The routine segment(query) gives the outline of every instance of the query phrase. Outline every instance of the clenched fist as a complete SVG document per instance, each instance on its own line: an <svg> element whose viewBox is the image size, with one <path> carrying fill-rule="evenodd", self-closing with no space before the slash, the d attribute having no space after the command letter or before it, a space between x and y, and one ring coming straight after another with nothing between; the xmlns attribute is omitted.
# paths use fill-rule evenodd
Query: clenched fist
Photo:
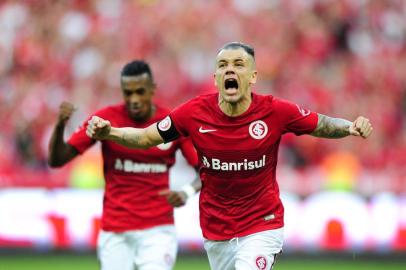
<svg viewBox="0 0 406 270"><path fill-rule="evenodd" d="M163 190L159 192L159 195L162 196L166 197L167 201L174 207L179 207L185 205L187 200L187 195L182 191Z"/></svg>
<svg viewBox="0 0 406 270"><path fill-rule="evenodd" d="M352 124L349 129L350 135L356 136L360 136L364 138L367 138L371 133L373 129L369 119L366 118L362 116L359 116Z"/></svg>
<svg viewBox="0 0 406 270"><path fill-rule="evenodd" d="M74 105L68 102L62 102L59 107L58 119L58 123L64 124L68 121L75 110L75 109Z"/></svg>
<svg viewBox="0 0 406 270"><path fill-rule="evenodd" d="M93 116L88 122L88 124L86 132L87 136L88 136L93 139L100 140L106 139L110 133L111 127L111 123L107 120L105 120L97 116Z"/></svg>

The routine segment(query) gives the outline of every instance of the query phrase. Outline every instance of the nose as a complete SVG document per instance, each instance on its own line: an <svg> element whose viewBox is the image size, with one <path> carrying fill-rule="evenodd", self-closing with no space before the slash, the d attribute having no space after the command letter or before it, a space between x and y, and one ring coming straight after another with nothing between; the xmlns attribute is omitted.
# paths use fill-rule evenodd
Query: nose
<svg viewBox="0 0 406 270"><path fill-rule="evenodd" d="M230 70L228 69L225 73L225 75L233 75L236 73L232 70Z"/></svg>
<svg viewBox="0 0 406 270"><path fill-rule="evenodd" d="M129 102L133 105L138 105L140 103L140 99L138 95L134 94L132 94L129 98Z"/></svg>

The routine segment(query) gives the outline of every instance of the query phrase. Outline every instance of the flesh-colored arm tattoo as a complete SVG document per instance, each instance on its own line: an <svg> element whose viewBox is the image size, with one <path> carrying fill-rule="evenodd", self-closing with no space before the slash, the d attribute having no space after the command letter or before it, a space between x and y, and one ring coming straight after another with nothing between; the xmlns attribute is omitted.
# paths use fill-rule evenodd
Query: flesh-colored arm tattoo
<svg viewBox="0 0 406 270"><path fill-rule="evenodd" d="M157 144L163 143L163 139L161 137L158 132L155 124L154 124L144 129L132 128L113 128L112 126L109 136L106 138L116 142L124 146L131 148L137 148L146 149L152 146L159 145Z"/></svg>
<svg viewBox="0 0 406 270"><path fill-rule="evenodd" d="M97 116L93 116L88 122L86 133L90 138L97 140L110 140L127 147L132 148L138 148L145 149L159 144L165 142L161 136L158 131L156 122L153 124L145 128L138 128L126 127L118 128L112 127L110 121L101 118Z"/></svg>
<svg viewBox="0 0 406 270"><path fill-rule="evenodd" d="M347 136L350 135L350 128L352 124L352 122L341 118L333 118L322 114L318 114L318 123L316 129L310 134L313 136L325 138L342 138Z"/></svg>

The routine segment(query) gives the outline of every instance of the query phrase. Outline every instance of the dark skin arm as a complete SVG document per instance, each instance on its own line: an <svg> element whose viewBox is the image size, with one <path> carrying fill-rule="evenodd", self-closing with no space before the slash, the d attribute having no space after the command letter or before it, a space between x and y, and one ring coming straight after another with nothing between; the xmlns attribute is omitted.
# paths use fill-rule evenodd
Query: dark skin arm
<svg viewBox="0 0 406 270"><path fill-rule="evenodd" d="M168 201L172 206L177 207L184 205L189 198L194 196L197 192L201 190L202 184L199 175L199 168L197 164L198 158L196 150L193 146L190 140L183 140L181 139L179 144L182 154L186 159L190 165L195 165L195 171L196 175L192 183L184 185L179 191L173 190L169 190L161 191L160 194L166 197Z"/></svg>
<svg viewBox="0 0 406 270"><path fill-rule="evenodd" d="M315 130L311 134L312 136L335 139L336 138L342 138L350 135L355 136L360 136L365 139L370 135L373 129L369 119L364 117L360 116L353 122L343 119L339 118L335 118L329 117L318 113L318 124Z"/></svg>
<svg viewBox="0 0 406 270"><path fill-rule="evenodd" d="M161 196L165 196L170 204L175 207L179 207L185 205L188 198L186 193L183 191L164 190L159 192L160 197ZM201 182L199 175L198 177L198 173L197 171L197 176L191 184L191 185L194 189L196 192L200 191L202 185Z"/></svg>
<svg viewBox="0 0 406 270"><path fill-rule="evenodd" d="M64 133L65 127L67 122L71 116L74 110L74 106L67 102L63 102L60 106L58 117L57 121L53 130L49 144L48 153L48 162L49 166L54 168L62 166L77 156L78 154L77 150L72 146L68 144L64 141Z"/></svg>

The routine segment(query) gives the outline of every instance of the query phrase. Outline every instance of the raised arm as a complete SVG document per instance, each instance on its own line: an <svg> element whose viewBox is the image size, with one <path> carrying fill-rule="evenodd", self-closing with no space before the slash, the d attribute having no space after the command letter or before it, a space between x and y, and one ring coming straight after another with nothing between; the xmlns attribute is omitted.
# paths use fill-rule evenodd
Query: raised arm
<svg viewBox="0 0 406 270"><path fill-rule="evenodd" d="M370 135L373 129L369 119L362 116L360 116L353 122L344 119L338 118L334 118L326 116L327 115L318 114L318 123L316 129L310 134L313 136L325 138L341 138L345 137L349 135L356 136L360 136L366 138Z"/></svg>
<svg viewBox="0 0 406 270"><path fill-rule="evenodd" d="M116 128L112 127L110 122L94 115L88 122L86 133L91 138L98 140L110 140L127 147L132 148L140 148L145 149L163 143L164 141L157 129L156 123L153 124L146 128L130 128L132 127Z"/></svg>
<svg viewBox="0 0 406 270"><path fill-rule="evenodd" d="M62 166L71 160L79 154L75 148L64 141L64 132L66 123L69 119L74 111L74 107L71 103L63 102L60 106L59 110L58 119L53 130L49 144L48 151L48 163L50 167L58 167Z"/></svg>

